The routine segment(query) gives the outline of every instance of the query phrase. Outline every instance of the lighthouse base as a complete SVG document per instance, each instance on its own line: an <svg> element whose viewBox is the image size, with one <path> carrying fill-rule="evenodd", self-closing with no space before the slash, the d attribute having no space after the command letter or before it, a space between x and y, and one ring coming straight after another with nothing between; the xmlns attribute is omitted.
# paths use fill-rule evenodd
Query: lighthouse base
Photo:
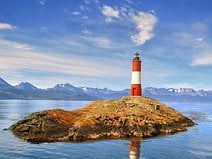
<svg viewBox="0 0 212 159"><path fill-rule="evenodd" d="M131 84L131 87L130 96L142 96L142 91L141 84Z"/></svg>

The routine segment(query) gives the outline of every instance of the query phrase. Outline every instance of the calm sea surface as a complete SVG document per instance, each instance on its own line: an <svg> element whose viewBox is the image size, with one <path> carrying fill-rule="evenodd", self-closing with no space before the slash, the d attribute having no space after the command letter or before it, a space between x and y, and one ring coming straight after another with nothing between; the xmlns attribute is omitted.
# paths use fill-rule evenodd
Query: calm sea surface
<svg viewBox="0 0 212 159"><path fill-rule="evenodd" d="M63 158L78 159L120 159L135 158L139 156L143 159L212 159L212 103L165 103L186 115L194 119L197 125L189 128L188 131L166 136L162 136L149 139L143 140L141 142L129 140L105 140L93 142L74 143L70 142L66 143L53 143L31 144L17 138L9 131L3 130L20 119L33 112L49 109L58 108L71 110L82 107L88 103L87 101L58 101L36 100L0 100L0 159L9 158L54 158L59 159Z"/></svg>

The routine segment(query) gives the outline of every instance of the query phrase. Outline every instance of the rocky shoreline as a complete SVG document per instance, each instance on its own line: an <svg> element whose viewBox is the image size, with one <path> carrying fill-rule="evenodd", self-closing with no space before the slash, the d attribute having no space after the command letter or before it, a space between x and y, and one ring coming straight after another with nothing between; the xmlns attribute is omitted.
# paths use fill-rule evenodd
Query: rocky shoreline
<svg viewBox="0 0 212 159"><path fill-rule="evenodd" d="M130 138L134 137L141 138L146 138L160 135L171 134L182 131L185 131L187 126L193 126L194 122L168 106L150 98L144 97L124 97L118 100L100 100L93 102L82 108L77 110L69 111L59 109L47 110L30 114L30 115L14 124L9 128L13 133L13 134L22 139L33 143L67 141L81 141L111 138Z"/></svg>

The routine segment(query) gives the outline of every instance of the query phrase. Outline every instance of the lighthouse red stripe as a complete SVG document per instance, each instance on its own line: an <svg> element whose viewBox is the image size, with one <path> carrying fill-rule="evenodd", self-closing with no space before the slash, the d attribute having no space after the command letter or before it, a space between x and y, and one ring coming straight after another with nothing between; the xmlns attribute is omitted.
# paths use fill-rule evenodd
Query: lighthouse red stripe
<svg viewBox="0 0 212 159"><path fill-rule="evenodd" d="M133 96L142 96L142 91L141 84L131 84L131 88L130 95Z"/></svg>
<svg viewBox="0 0 212 159"><path fill-rule="evenodd" d="M132 63L132 71L141 71L141 61L139 60L133 60Z"/></svg>

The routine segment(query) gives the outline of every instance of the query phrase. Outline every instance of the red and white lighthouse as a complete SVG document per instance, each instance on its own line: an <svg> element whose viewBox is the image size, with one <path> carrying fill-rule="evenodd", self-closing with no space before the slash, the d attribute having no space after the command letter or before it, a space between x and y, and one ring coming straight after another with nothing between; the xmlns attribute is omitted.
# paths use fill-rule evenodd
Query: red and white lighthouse
<svg viewBox="0 0 212 159"><path fill-rule="evenodd" d="M138 140L132 140L134 139L130 140L129 149L129 159L139 159L140 157L140 141Z"/></svg>
<svg viewBox="0 0 212 159"><path fill-rule="evenodd" d="M137 53L136 51L135 56L132 61L132 73L131 88L130 95L133 96L142 96L141 78L141 61L139 55L138 51Z"/></svg>

